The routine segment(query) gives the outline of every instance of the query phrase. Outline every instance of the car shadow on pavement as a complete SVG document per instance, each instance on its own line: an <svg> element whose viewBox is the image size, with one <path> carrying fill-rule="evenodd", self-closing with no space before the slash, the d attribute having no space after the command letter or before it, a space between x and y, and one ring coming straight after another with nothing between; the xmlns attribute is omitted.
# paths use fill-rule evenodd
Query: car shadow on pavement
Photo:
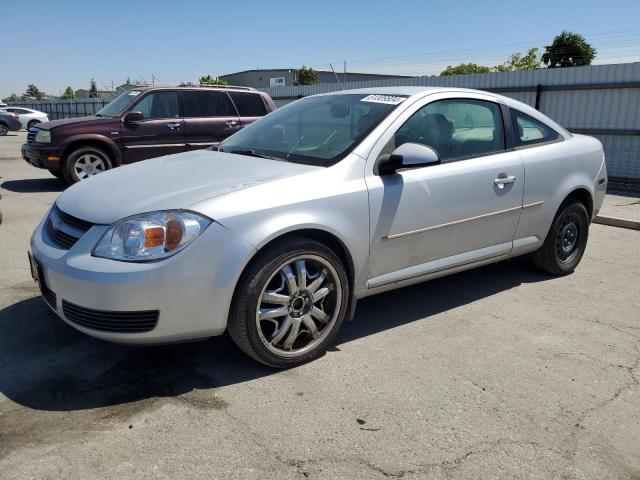
<svg viewBox="0 0 640 480"><path fill-rule="evenodd" d="M16 303L0 311L0 393L18 404L33 409L49 411L70 411L117 405L155 397L173 397L192 391L245 382L278 372L254 362L237 349L227 335L205 341L172 345L140 347L118 345L94 339L76 331L57 318L46 306L39 296ZM509 261L360 300L354 321L344 323L331 355L335 355L341 344L413 322L509 289L521 284L546 280L550 278Z"/></svg>
<svg viewBox="0 0 640 480"><path fill-rule="evenodd" d="M35 193L58 192L62 192L67 186L64 182L56 178L37 178L39 179L10 180L3 182L0 187L8 191L19 193Z"/></svg>

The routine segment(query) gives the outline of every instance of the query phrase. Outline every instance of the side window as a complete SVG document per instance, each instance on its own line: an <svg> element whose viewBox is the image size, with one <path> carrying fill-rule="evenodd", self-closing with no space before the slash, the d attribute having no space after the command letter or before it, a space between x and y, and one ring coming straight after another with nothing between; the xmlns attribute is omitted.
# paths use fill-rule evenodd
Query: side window
<svg viewBox="0 0 640 480"><path fill-rule="evenodd" d="M505 138L501 110L499 105L491 102L471 99L452 99L432 102L420 109L399 128L395 135L395 148L407 142L423 144L435 149L443 163L463 159L468 157L489 154L505 150Z"/></svg>
<svg viewBox="0 0 640 480"><path fill-rule="evenodd" d="M525 114L516 110L510 109L514 132L515 146L524 146L553 141L559 139L559 134L554 130L540 122Z"/></svg>
<svg viewBox="0 0 640 480"><path fill-rule="evenodd" d="M143 115L145 119L153 119L176 118L179 116L178 95L175 91L163 91L159 92L156 92L145 95L136 105L132 107L131 111L140 111Z"/></svg>
<svg viewBox="0 0 640 480"><path fill-rule="evenodd" d="M229 93L238 111L239 116L244 117L254 117L266 115L267 111L263 101L260 95L255 93L241 92L229 92Z"/></svg>
<svg viewBox="0 0 640 480"><path fill-rule="evenodd" d="M183 108L185 117L216 117L221 116L221 96L219 92L205 91L186 91L182 93Z"/></svg>

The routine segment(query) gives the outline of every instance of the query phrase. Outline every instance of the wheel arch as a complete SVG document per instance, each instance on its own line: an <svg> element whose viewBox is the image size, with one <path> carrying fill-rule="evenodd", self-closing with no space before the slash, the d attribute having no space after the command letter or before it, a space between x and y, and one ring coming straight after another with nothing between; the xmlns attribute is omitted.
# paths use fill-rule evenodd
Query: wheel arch
<svg viewBox="0 0 640 480"><path fill-rule="evenodd" d="M279 232L277 233L258 246L246 263L242 270L243 274L261 252L273 246L290 238L299 237L315 240L329 248L337 255L343 263L353 290L355 271L354 260L349 250L344 241L335 234L327 230L316 227L301 227Z"/></svg>
<svg viewBox="0 0 640 480"><path fill-rule="evenodd" d="M593 214L594 202L593 195L587 188L583 187L576 187L567 194L565 195L564 199L558 208L558 211L571 200L576 200L584 204L587 210L590 221Z"/></svg>
<svg viewBox="0 0 640 480"><path fill-rule="evenodd" d="M112 163L112 167L120 166L122 163L122 158L120 150L114 142L106 137L98 136L82 136L78 137L72 137L65 146L63 153L63 157L65 161L72 152L83 146L91 146L105 151L109 156Z"/></svg>

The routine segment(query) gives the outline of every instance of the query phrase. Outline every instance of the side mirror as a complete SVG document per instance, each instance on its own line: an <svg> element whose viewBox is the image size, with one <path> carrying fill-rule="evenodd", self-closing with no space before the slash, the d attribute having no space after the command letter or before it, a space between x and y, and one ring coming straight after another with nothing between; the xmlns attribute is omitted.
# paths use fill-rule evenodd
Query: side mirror
<svg viewBox="0 0 640 480"><path fill-rule="evenodd" d="M127 123L133 123L138 122L144 119L144 115L141 112L137 111L129 111L124 117L124 122Z"/></svg>
<svg viewBox="0 0 640 480"><path fill-rule="evenodd" d="M395 173L397 170L404 169L418 168L426 166L439 164L440 160L436 151L432 148L425 145L414 143L405 143L395 149L391 154L383 155L378 159L374 169L374 173L381 176Z"/></svg>

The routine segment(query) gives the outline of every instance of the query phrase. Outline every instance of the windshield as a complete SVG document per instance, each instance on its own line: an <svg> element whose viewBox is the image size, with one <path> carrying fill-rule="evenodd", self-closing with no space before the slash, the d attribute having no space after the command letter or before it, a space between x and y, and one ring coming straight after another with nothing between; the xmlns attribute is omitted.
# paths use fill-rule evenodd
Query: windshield
<svg viewBox="0 0 640 480"><path fill-rule="evenodd" d="M230 137L219 145L219 151L268 155L283 160L318 166L330 166L342 159L392 111L408 97L404 96L372 95L362 94L334 94L307 98L296 101L270 114Z"/></svg>
<svg viewBox="0 0 640 480"><path fill-rule="evenodd" d="M117 97L109 103L96 113L96 116L111 117L115 117L125 110L130 103L141 93L139 90L132 90L123 93Z"/></svg>

